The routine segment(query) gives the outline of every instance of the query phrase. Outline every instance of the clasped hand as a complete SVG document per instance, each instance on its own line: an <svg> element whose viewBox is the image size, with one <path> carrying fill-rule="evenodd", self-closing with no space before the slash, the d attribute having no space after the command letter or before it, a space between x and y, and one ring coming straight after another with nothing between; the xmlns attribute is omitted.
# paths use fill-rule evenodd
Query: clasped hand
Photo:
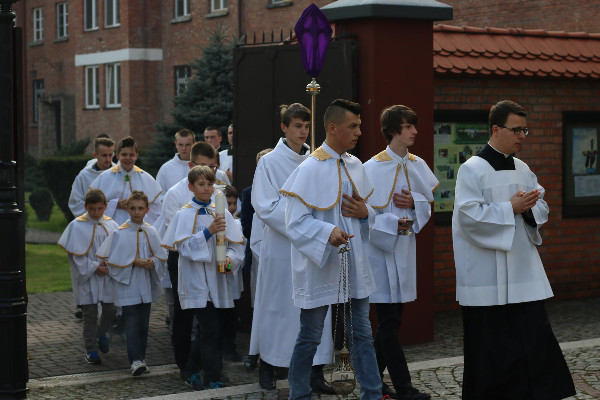
<svg viewBox="0 0 600 400"><path fill-rule="evenodd" d="M134 266L146 269L150 269L154 268L154 261L150 258L146 259L136 258L133 263Z"/></svg>
<svg viewBox="0 0 600 400"><path fill-rule="evenodd" d="M414 208L414 200L412 195L410 191L405 189L402 189L401 193L394 193L393 198L394 206L398 208L406 209L410 208Z"/></svg>
<svg viewBox="0 0 600 400"><path fill-rule="evenodd" d="M368 217L368 210L365 201L354 191L352 197L346 194L343 195L342 205L341 208L342 212L342 216L347 217L352 217L356 218L363 219Z"/></svg>
<svg viewBox="0 0 600 400"><path fill-rule="evenodd" d="M100 262L96 270L96 274L100 275L98 276L103 276L108 274L109 270L108 269L107 264L105 260L104 260Z"/></svg>
<svg viewBox="0 0 600 400"><path fill-rule="evenodd" d="M514 214L520 214L529 210L534 206L539 198L540 192L536 189L529 192L519 191L510 199L512 206Z"/></svg>

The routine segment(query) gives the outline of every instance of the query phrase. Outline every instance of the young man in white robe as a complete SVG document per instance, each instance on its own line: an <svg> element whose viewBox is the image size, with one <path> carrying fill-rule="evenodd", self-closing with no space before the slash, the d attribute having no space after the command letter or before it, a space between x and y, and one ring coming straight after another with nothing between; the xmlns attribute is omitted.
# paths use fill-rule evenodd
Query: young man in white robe
<svg viewBox="0 0 600 400"><path fill-rule="evenodd" d="M292 173L283 186L281 193L287 196L285 216L286 234L292 245L292 275L294 304L301 308L300 319L300 329L294 349L289 370L290 399L310 399L311 393L310 380L312 361L320 340L329 305L349 301L352 309L352 320L347 313L347 334L352 342L351 351L352 361L360 388L361 399L382 399L382 382L378 371L369 316L369 297L375 290L375 283L368 258L367 244L370 228L374 222L376 212L365 203L373 189L360 160L345 151L355 147L361 134L360 105L346 100L333 100L325 113L326 141L316 150ZM342 245L348 245L348 272L345 279L350 283L348 291L340 290L340 274L342 255L339 251ZM261 270L263 254L261 245Z"/></svg>
<svg viewBox="0 0 600 400"><path fill-rule="evenodd" d="M195 133L188 129L183 129L175 133L175 140L174 142L177 152L173 158L162 165L157 173L156 180L159 184L164 194L174 185L186 177L189 170L189 164L192 145L195 143Z"/></svg>
<svg viewBox="0 0 600 400"><path fill-rule="evenodd" d="M116 155L119 161L117 165L105 171L101 174L90 184L90 188L100 189L104 192L108 201L108 205L105 214L113 219L119 224L124 223L129 217L126 207L128 197L134 191L142 191L149 197L149 212L145 219L146 222L153 224L160 214L162 201L159 197L162 192L161 187L151 175L135 165L138 155L136 143L134 137L128 136L119 141L116 148Z"/></svg>
<svg viewBox="0 0 600 400"><path fill-rule="evenodd" d="M171 221L163 239L163 246L171 250L175 249L179 252L178 269L178 295L182 310L192 310L199 323L198 336L192 347L192 352L184 367L183 374L187 384L195 390L212 389L222 387L222 352L219 344L220 340L223 312L234 307L232 286L233 276L241 266L243 259L243 236L241 230L229 212L225 209L225 216L216 216L215 205L213 199L215 177L213 169L206 166L195 166L188 174L188 186L193 195L191 201L178 211ZM231 265L231 273L225 274L218 272L216 255L217 249L216 232L226 231L226 247L227 263ZM204 376L198 375L201 368Z"/></svg>
<svg viewBox="0 0 600 400"><path fill-rule="evenodd" d="M377 213L370 235L369 258L377 289L370 297L370 302L375 304L378 324L374 342L380 375L387 368L396 392L392 391L387 385L383 383L383 394L403 400L427 400L431 398L430 394L422 393L412 386L411 379L406 359L398 338L398 331L401 321L403 304L416 300L417 288L416 241L415 237L430 219L433 192L439 183L435 176L423 159L409 152L408 148L414 144L417 133L417 115L411 108L401 105L394 105L383 110L380 116L381 130L388 145L386 149L375 156L363 165L375 192L369 199L369 203ZM412 227L406 221L412 221Z"/></svg>
<svg viewBox="0 0 600 400"><path fill-rule="evenodd" d="M112 161L114 154L114 141L106 137L94 138L94 147L93 158L79 173L73 183L71 193L68 201L68 205L74 217L77 218L85 213L84 202L85 196L90 187L90 185L100 174L115 165Z"/></svg>
<svg viewBox="0 0 600 400"><path fill-rule="evenodd" d="M504 100L491 107L489 118L490 139L487 146L479 153L465 162L458 171L452 225L454 253L457 276L456 298L462 307L464 334L464 353L463 400L515 399L556 400L575 395L573 381L545 311L544 300L553 295L550 285L536 247L542 243L539 229L548 219L549 208L544 199L544 190L527 164L512 155L520 150L528 132L525 108L513 102Z"/></svg>
<svg viewBox="0 0 600 400"><path fill-rule="evenodd" d="M258 349L252 349L251 354L260 354L259 383L265 389L274 389L275 367L280 367L277 374L279 379L285 379L300 326L300 309L294 303L290 293L292 289L291 250L290 240L286 237L285 216L286 199L279 191L292 172L308 157L309 147L305 143L310 131L311 111L301 104L281 105L281 128L284 134L274 149L259 160L255 173L252 188L252 204L256 215L264 224L261 246L260 267L258 272L252 331L252 336L257 336L258 340L251 338L251 343L258 344ZM331 320L327 320L326 328L320 338L321 343L312 361L313 365L311 380L313 390L320 393L333 394L333 388L324 381L322 367L332 360Z"/></svg>
<svg viewBox="0 0 600 400"><path fill-rule="evenodd" d="M234 134L233 129L233 124L229 124L227 135L230 148L226 149L219 152L219 159L220 161L219 170L224 171L227 175L230 182L233 182L233 174L232 176L233 168L233 138Z"/></svg>
<svg viewBox="0 0 600 400"><path fill-rule="evenodd" d="M109 349L106 333L111 327L116 311L113 298L113 283L108 275L108 268L105 262L98 260L96 253L107 236L119 227L111 218L103 215L107 204L104 194L100 190L92 189L85 195L84 204L86 212L70 222L58 241L58 245L66 250L71 270L72 288L76 305L81 306L82 310L83 339L86 352L85 360L91 364L101 364L101 359L97 350L107 353ZM102 315L98 322L98 304L102 304Z"/></svg>
<svg viewBox="0 0 600 400"><path fill-rule="evenodd" d="M105 240L96 255L105 261L108 266L110 277L115 281L114 290L115 305L121 307L125 326L127 354L131 367L132 376L138 376L147 370L147 365L145 359L149 326L151 303L157 300L161 292L160 282L165 271L164 264L167 258L167 252L161 245L159 236L155 228L143 220L149 209L148 198L145 193L136 190L129 195L126 205L130 218L125 222Z"/></svg>

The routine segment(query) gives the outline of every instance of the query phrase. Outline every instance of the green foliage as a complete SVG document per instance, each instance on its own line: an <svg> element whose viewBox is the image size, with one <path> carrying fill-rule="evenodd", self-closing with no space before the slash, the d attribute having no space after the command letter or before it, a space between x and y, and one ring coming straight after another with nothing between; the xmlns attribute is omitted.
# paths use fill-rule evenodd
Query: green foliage
<svg viewBox="0 0 600 400"><path fill-rule="evenodd" d="M175 133L179 130L185 128L192 130L197 136L201 134L207 126L213 125L221 128L221 132L226 132L226 128L232 120L233 96L233 42L229 40L225 28L217 28L210 36L208 45L202 50L202 57L196 58L191 65L194 75L189 81L186 90L174 99L174 108L169 111L174 120L170 122L162 121L155 125L161 134L155 145L148 149L148 154L144 161L148 172L155 174L163 163L172 158L176 150L173 144Z"/></svg>
<svg viewBox="0 0 600 400"><path fill-rule="evenodd" d="M25 191L29 192L33 191L38 188L47 186L45 179L40 168L38 159L26 152L24 162L25 173L24 182L24 186Z"/></svg>
<svg viewBox="0 0 600 400"><path fill-rule="evenodd" d="M52 194L50 190L46 188L40 188L33 191L29 197L29 203L34 210L39 221L47 221L49 220L54 202L52 198Z"/></svg>
<svg viewBox="0 0 600 400"><path fill-rule="evenodd" d="M56 232L63 232L68 224L68 222L59 207L55 203L52 209L50 217L48 221L39 221L36 216L34 211L27 200L25 206L26 228L29 229L35 229ZM31 193L25 193L26 201Z"/></svg>
<svg viewBox="0 0 600 400"><path fill-rule="evenodd" d="M62 211L67 221L74 219L68 206L68 201L71 191L72 185L76 176L85 166L89 159L89 155L79 155L77 156L56 156L40 160L40 167L47 182L53 182L50 186L54 198L57 204Z"/></svg>
<svg viewBox="0 0 600 400"><path fill-rule="evenodd" d="M69 144L65 145L60 149L55 152L55 156L65 156L80 155L84 154L87 147L91 142L91 138L84 138L84 139L73 142Z"/></svg>
<svg viewBox="0 0 600 400"><path fill-rule="evenodd" d="M26 244L25 252L26 256L26 284L28 293L53 292L71 290L72 285L70 277L70 270L65 251L57 245L39 244Z"/></svg>

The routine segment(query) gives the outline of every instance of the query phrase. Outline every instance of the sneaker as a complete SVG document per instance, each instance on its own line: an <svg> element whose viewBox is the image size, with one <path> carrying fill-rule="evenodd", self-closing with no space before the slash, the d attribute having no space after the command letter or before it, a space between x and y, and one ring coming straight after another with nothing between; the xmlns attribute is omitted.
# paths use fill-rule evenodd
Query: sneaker
<svg viewBox="0 0 600 400"><path fill-rule="evenodd" d="M80 309L78 308L74 313L75 318L80 319L81 321L82 317L82 309Z"/></svg>
<svg viewBox="0 0 600 400"><path fill-rule="evenodd" d="M150 373L150 369L145 360L142 360L143 363L146 364L146 368L145 373Z"/></svg>
<svg viewBox="0 0 600 400"><path fill-rule="evenodd" d="M147 368L146 364L142 361L137 360L132 362L131 366L132 376L138 376L145 372Z"/></svg>
<svg viewBox="0 0 600 400"><path fill-rule="evenodd" d="M224 383L220 382L210 382L209 385L209 389L217 389L225 387Z"/></svg>
<svg viewBox="0 0 600 400"><path fill-rule="evenodd" d="M101 360L99 355L98 352L94 351L93 351L86 353L85 360L90 364L101 364Z"/></svg>
<svg viewBox="0 0 600 400"><path fill-rule="evenodd" d="M207 389L206 388L203 384L202 378L201 378L200 374L192 374L190 378L185 378L185 382L189 387L195 391L199 391Z"/></svg>
<svg viewBox="0 0 600 400"><path fill-rule="evenodd" d="M106 335L103 335L98 337L98 344L99 350L103 353L108 353L109 351L109 344Z"/></svg>

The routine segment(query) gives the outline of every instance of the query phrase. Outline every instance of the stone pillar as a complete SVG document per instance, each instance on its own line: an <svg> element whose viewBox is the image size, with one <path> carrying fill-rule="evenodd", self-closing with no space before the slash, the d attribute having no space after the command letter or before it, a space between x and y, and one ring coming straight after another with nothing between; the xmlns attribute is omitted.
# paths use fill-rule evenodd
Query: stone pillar
<svg viewBox="0 0 600 400"><path fill-rule="evenodd" d="M417 128L419 132L416 144L408 150L420 156L433 168L433 36L432 21L452 19L452 7L432 0L338 0L321 9L333 24L335 37L354 36L357 41L358 63L358 101L362 106L362 129L363 135L359 141L359 157L365 161L385 148L386 144L380 130L379 117L381 110L390 105L399 104L407 105L417 112L419 120ZM400 337L403 343L415 343L433 340L433 289L434 285L433 268L434 232L432 219L417 237L417 301L405 305Z"/></svg>

